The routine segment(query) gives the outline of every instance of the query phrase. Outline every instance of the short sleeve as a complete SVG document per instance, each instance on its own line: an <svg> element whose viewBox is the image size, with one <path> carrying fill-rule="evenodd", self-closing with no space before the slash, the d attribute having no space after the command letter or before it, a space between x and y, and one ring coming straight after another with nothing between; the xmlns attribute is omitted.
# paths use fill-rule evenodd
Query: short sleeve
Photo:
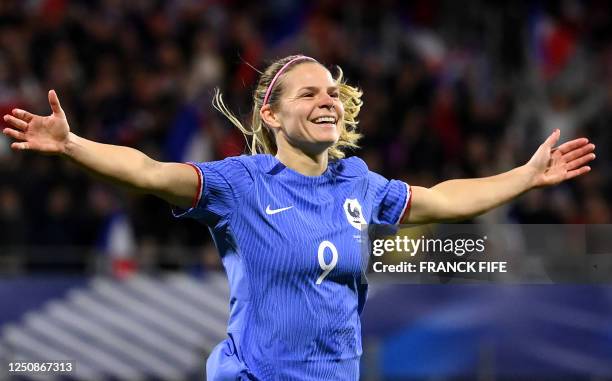
<svg viewBox="0 0 612 381"><path fill-rule="evenodd" d="M193 206L187 210L173 207L172 212L175 217L187 217L196 219L212 227L216 226L219 222L227 218L232 212L240 198L250 189L253 183L253 175L242 157L234 157L219 161L200 163L187 163L196 170L200 182L199 191L195 196Z"/></svg>
<svg viewBox="0 0 612 381"><path fill-rule="evenodd" d="M410 208L411 192L410 186L403 181L395 180L388 180L382 176L373 172L369 171L368 176L368 187L369 191L374 193L373 198L372 214L370 223L377 224L385 224L394 225L399 224Z"/></svg>

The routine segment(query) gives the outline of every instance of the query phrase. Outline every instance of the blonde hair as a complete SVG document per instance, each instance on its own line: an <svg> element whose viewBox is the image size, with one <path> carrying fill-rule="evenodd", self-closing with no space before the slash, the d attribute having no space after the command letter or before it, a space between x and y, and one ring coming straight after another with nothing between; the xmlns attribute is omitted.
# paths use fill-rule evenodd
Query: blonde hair
<svg viewBox="0 0 612 381"><path fill-rule="evenodd" d="M242 132L245 137L250 154L258 154L265 153L275 155L277 151L276 141L272 132L260 117L260 111L263 105L265 95L271 82L280 69L291 61L296 60L285 68L278 81L274 83L267 102L273 108L278 104L282 91L282 77L288 73L293 68L302 63L313 62L317 61L305 59L301 61L297 55L293 55L278 60L267 67L260 77L256 88L253 94L253 105L251 125L247 128L241 122L225 105L220 91L217 87L213 100L213 107L223 114L228 120ZM339 140L327 150L330 159L339 159L345 156L344 149L358 148L357 142L362 136L357 130L358 121L357 117L363 103L361 99L362 93L358 88L346 84L341 68L337 66L338 75L335 81L339 89L339 97L345 111L343 120L338 125L340 132Z"/></svg>

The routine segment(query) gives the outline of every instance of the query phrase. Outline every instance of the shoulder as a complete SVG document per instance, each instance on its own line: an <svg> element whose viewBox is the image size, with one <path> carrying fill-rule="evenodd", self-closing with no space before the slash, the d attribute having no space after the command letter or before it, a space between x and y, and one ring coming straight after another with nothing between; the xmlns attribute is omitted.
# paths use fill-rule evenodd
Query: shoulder
<svg viewBox="0 0 612 381"><path fill-rule="evenodd" d="M240 165L246 167L249 171L256 172L266 172L277 163L273 156L266 154L257 154L255 155L243 155L232 157L225 159L232 162L236 165Z"/></svg>
<svg viewBox="0 0 612 381"><path fill-rule="evenodd" d="M390 181L382 175L370 170L365 162L358 157L354 156L349 158L337 160L331 163L330 166L333 172L337 178L353 181L357 180L364 181L368 184L368 187L373 187L377 188L382 186L386 186ZM390 180L395 183L398 180Z"/></svg>
<svg viewBox="0 0 612 381"><path fill-rule="evenodd" d="M211 169L218 172L224 176L232 175L238 172L242 173L247 172L253 176L258 172L265 170L268 166L273 165L270 155L242 155L229 157L216 161L201 163L193 163L204 169Z"/></svg>
<svg viewBox="0 0 612 381"><path fill-rule="evenodd" d="M364 178L368 176L369 170L365 162L358 157L354 156L347 158L334 161L330 164L332 170L338 177L351 178Z"/></svg>

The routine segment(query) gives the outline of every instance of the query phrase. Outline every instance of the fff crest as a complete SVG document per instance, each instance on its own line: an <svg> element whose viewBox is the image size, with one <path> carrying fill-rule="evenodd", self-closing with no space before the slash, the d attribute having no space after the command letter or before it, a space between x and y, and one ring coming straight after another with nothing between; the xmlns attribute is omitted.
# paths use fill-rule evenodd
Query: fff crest
<svg viewBox="0 0 612 381"><path fill-rule="evenodd" d="M366 224L365 217L364 219L362 208L357 199L346 199L343 206L344 211L348 221L352 226L361 231L362 225Z"/></svg>

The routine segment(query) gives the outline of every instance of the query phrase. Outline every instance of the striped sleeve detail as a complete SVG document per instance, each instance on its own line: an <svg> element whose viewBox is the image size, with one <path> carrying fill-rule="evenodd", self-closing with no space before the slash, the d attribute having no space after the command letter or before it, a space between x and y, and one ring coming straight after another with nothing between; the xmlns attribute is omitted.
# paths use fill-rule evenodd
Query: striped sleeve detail
<svg viewBox="0 0 612 381"><path fill-rule="evenodd" d="M412 199L412 193L410 184L404 183L405 184L407 193L406 194L406 199L404 203L404 206L401 213L396 225L402 223L406 217L408 217L411 205Z"/></svg>
<svg viewBox="0 0 612 381"><path fill-rule="evenodd" d="M199 167L192 163L185 163L194 169L198 177L198 186L196 194L194 196L191 208L196 208L198 205L200 201L202 193L203 183L203 175Z"/></svg>

